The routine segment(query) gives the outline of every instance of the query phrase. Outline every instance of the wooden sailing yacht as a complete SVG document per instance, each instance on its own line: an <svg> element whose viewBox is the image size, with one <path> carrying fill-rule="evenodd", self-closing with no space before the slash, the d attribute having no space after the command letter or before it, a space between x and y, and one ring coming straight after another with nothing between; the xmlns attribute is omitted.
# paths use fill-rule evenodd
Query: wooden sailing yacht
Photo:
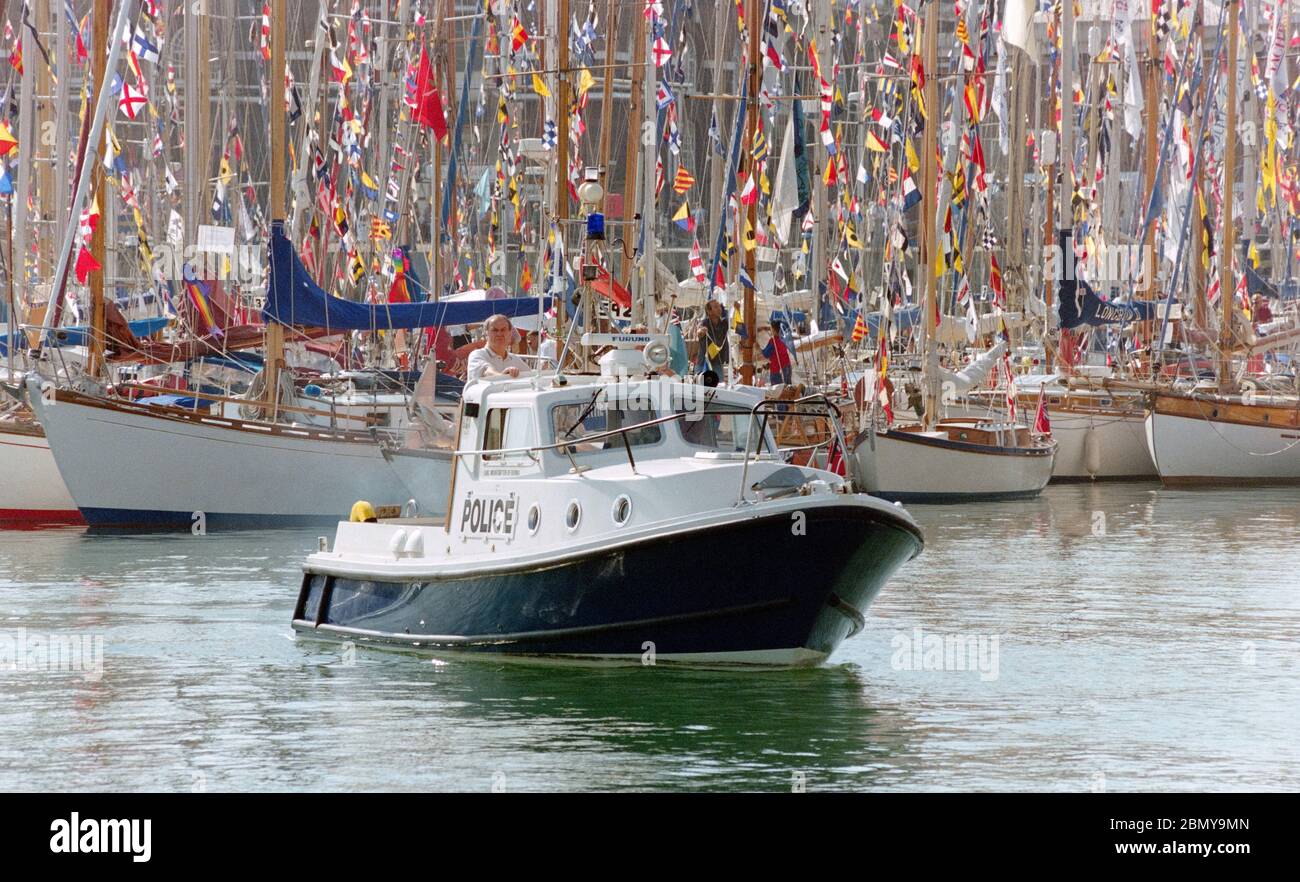
<svg viewBox="0 0 1300 882"><path fill-rule="evenodd" d="M1236 380L1231 356L1238 350L1233 331L1235 317L1232 260L1236 247L1232 213L1237 145L1237 105L1239 0L1227 0L1228 68L1222 221L1222 247L1220 251L1220 321L1215 385L1183 391L1161 389L1153 392L1146 428L1150 452L1163 483L1170 485L1300 483L1300 398L1292 390L1275 396L1261 391L1255 379Z"/></svg>
<svg viewBox="0 0 1300 882"><path fill-rule="evenodd" d="M297 424L274 419L300 419L305 412L330 419L330 413L291 404L291 379L283 365L283 325L267 322L268 369L266 420L246 420L171 407L158 407L66 388L53 390L34 377L27 381L27 398L45 430L71 497L89 524L102 527L192 530L244 526L277 526L336 521L357 499L368 499L378 508L399 509L414 497L421 512L438 512L446 497L441 492L420 497L404 484L385 459L377 431ZM289 297L290 287L308 287L303 269L283 231L286 216L285 157L285 108L278 104L270 114L271 300ZM283 82L285 67L285 0L271 3L270 83ZM99 139L108 91L99 96L90 141ZM449 476L450 456L430 458L426 467ZM122 31L132 2L120 7L116 33ZM108 70L112 70L120 39L109 52ZM82 197L88 171L83 173L77 192ZM289 322L292 310L279 318Z"/></svg>
<svg viewBox="0 0 1300 882"><path fill-rule="evenodd" d="M924 101L932 116L925 124L923 146L922 256L924 261L922 372L923 411L919 423L861 432L855 441L851 460L855 486L872 494L905 502L944 502L973 499L1017 498L1038 495L1050 480L1057 446L1052 440L1035 438L1028 429L1007 421L938 420L940 372L936 342L937 257L936 190L937 179L936 140L939 112L937 85L938 4L932 0L927 6L924 28Z"/></svg>

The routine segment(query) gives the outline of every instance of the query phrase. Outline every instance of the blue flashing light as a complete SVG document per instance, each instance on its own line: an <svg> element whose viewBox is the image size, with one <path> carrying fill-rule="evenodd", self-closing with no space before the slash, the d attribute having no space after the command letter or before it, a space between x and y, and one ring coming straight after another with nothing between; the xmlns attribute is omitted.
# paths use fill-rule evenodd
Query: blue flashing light
<svg viewBox="0 0 1300 882"><path fill-rule="evenodd" d="M587 215L586 222L586 237L590 240L605 240L605 218L603 214L598 212L594 212Z"/></svg>

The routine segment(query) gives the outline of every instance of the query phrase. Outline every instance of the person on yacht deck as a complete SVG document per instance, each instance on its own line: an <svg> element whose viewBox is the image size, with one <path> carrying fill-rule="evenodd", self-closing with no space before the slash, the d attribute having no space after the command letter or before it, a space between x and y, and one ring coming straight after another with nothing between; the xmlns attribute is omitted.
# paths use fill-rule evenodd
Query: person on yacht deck
<svg viewBox="0 0 1300 882"><path fill-rule="evenodd" d="M508 316L496 314L487 319L485 326L488 344L470 353L468 360L466 382L481 379L495 379L505 377L516 378L528 370L528 365L523 359L511 352L510 347L515 341L516 333Z"/></svg>

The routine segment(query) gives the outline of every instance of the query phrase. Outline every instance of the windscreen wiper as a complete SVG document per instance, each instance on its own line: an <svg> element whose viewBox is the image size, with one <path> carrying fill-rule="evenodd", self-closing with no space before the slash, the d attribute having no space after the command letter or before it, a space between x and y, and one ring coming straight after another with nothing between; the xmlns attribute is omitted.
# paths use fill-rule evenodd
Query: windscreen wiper
<svg viewBox="0 0 1300 882"><path fill-rule="evenodd" d="M591 400L572 425L565 430L564 437L571 437L573 431L580 426L587 417L591 414L604 390L601 389L596 391Z"/></svg>

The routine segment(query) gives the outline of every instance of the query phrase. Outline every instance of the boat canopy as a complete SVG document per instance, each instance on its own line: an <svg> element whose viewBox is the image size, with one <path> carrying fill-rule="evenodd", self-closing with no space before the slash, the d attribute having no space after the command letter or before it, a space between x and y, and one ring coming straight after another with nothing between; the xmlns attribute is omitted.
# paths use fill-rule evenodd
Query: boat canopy
<svg viewBox="0 0 1300 882"><path fill-rule="evenodd" d="M289 326L325 328L331 331L404 329L480 323L495 313L511 317L535 315L539 312L538 297L471 301L376 304L357 303L329 295L316 284L298 257L280 222L274 223L271 232L270 276L266 303L262 314L267 319ZM542 298L541 311L549 309L552 298Z"/></svg>

